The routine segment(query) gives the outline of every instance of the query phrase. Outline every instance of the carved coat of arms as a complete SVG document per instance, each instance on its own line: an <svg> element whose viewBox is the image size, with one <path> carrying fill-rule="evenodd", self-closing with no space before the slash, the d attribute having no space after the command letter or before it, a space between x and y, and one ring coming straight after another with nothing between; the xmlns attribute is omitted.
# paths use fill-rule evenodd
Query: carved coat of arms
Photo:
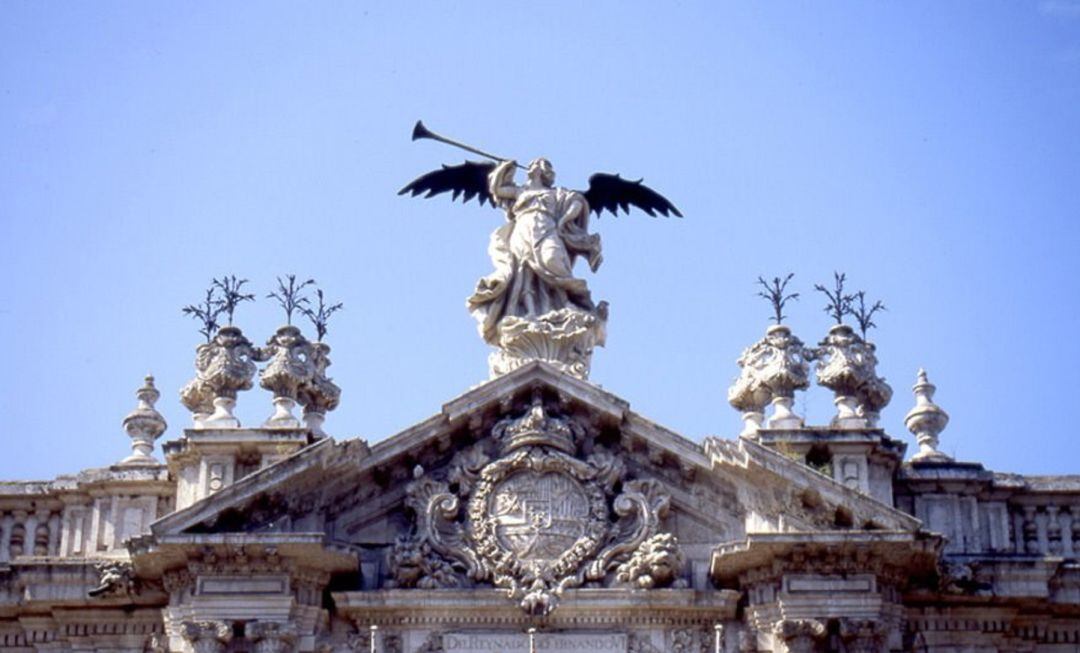
<svg viewBox="0 0 1080 653"><path fill-rule="evenodd" d="M492 430L498 449L494 457L485 452L482 442L457 454L444 481L420 473L407 489L407 504L416 514L416 531L396 544L391 557L396 587L445 588L490 583L503 589L531 615L550 614L564 590L586 584L631 584L642 588L676 583L684 560L672 535L657 531L671 499L655 480L627 478L621 459L601 449L585 457L576 456L586 430L571 419L550 415L538 397L523 416L501 421Z"/></svg>

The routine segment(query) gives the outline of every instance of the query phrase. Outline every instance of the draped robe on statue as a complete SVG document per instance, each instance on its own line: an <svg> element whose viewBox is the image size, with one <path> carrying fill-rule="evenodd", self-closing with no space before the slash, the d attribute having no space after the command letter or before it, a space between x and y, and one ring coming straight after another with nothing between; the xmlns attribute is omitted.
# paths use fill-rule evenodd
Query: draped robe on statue
<svg viewBox="0 0 1080 653"><path fill-rule="evenodd" d="M594 272L600 262L600 237L587 232L589 205L581 193L560 187L544 188L522 188L511 206L506 206L508 222L494 231L488 249L496 271L478 281L476 292L467 300L468 308L478 320L481 334L487 342L498 345L498 325L506 317L534 319L561 309L579 310L592 315L596 310L585 281L573 276L573 262L578 255L586 256ZM494 172L490 178L493 186L501 182ZM569 216L575 202L580 203L580 210Z"/></svg>

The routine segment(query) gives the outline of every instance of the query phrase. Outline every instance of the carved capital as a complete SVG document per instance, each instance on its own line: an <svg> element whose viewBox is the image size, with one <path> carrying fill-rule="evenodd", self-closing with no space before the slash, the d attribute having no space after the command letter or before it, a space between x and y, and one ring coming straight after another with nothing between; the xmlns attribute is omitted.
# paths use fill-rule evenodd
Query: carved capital
<svg viewBox="0 0 1080 653"><path fill-rule="evenodd" d="M825 626L819 621L811 619L788 619L778 622L774 628L774 636L784 648L780 650L790 653L814 653L820 650L825 638L826 632Z"/></svg>
<svg viewBox="0 0 1080 653"><path fill-rule="evenodd" d="M181 624L181 636L189 642L195 653L224 653L228 642L232 640L233 632L231 625L222 621L186 621Z"/></svg>
<svg viewBox="0 0 1080 653"><path fill-rule="evenodd" d="M845 650L854 653L873 653L884 650L889 629L886 624L878 620L867 620L844 618L840 620L839 636L845 645Z"/></svg>
<svg viewBox="0 0 1080 653"><path fill-rule="evenodd" d="M292 653L297 639L297 629L291 624L285 623L256 621L245 624L245 638L254 643L254 653Z"/></svg>

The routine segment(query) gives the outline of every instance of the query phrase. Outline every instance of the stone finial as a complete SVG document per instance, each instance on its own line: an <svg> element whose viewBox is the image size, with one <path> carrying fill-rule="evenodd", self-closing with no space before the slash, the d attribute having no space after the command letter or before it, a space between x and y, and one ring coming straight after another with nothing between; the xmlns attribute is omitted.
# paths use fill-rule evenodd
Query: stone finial
<svg viewBox="0 0 1080 653"><path fill-rule="evenodd" d="M240 423L233 413L238 392L252 388L256 367L252 360L257 352L238 327L229 325L219 329L211 341L198 347L195 361L196 377L181 390L181 401L193 414L195 428L238 428Z"/></svg>
<svg viewBox="0 0 1080 653"><path fill-rule="evenodd" d="M269 360L266 366L260 373L260 385L273 393L274 412L267 420L264 426L273 427L300 428L301 424L291 411L296 405L300 389L310 384L315 375L314 353L313 346L302 334L299 328L288 324L279 328L259 353L260 360Z"/></svg>
<svg viewBox="0 0 1080 653"><path fill-rule="evenodd" d="M154 384L154 379L153 375L146 375L144 384L136 393L138 400L137 407L123 419L123 426L128 435L132 440L132 454L123 460L120 464L154 464L158 462L152 455L154 441L163 434L167 427L166 421L154 406L160 395Z"/></svg>
<svg viewBox="0 0 1080 653"><path fill-rule="evenodd" d="M327 412L336 408L340 402L341 390L326 374L326 370L331 364L329 357L330 347L320 341L311 344L311 360L313 371L311 378L297 388L297 401L304 407L303 420L306 427L317 437L326 437L322 428Z"/></svg>
<svg viewBox="0 0 1080 653"><path fill-rule="evenodd" d="M913 461L949 461L953 459L938 450L939 440L938 436L945 428L949 420L949 415L932 400L937 387L929 382L925 369L919 369L917 377L917 381L913 388L916 404L905 416L905 425L915 436L920 450L912 457Z"/></svg>
<svg viewBox="0 0 1080 653"><path fill-rule="evenodd" d="M818 383L834 392L837 411L831 425L840 428L875 428L881 411L891 401L892 389L876 371L877 362L875 345L865 341L847 324L838 324L833 326L814 354L817 361L816 375Z"/></svg>
<svg viewBox="0 0 1080 653"><path fill-rule="evenodd" d="M743 413L744 427L741 435L752 436L764 424L764 408L771 403L774 412L769 421L769 428L801 428L804 420L794 413L792 408L795 391L809 388L806 349L800 339L793 335L787 325L774 325L769 327L764 338L746 349L737 361L742 370L740 376L729 389L728 396L729 403Z"/></svg>

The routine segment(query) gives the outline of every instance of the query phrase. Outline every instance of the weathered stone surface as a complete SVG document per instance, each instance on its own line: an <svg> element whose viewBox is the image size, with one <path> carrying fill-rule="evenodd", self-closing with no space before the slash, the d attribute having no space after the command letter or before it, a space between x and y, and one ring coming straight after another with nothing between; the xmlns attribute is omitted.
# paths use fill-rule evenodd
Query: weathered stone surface
<svg viewBox="0 0 1080 653"><path fill-rule="evenodd" d="M119 465L46 482L0 483L0 649L285 653L289 651L412 653L419 651L528 650L528 628L536 626L535 650L701 653L738 651L1062 650L1080 640L1076 611L1080 601L1080 477L1026 477L991 472L976 464L933 458L902 464L903 446L879 429L823 426L757 429L753 438L689 440L636 414L619 397L541 362L530 362L452 400L434 416L376 444L320 437L307 428L194 428L165 446L166 464Z"/></svg>

